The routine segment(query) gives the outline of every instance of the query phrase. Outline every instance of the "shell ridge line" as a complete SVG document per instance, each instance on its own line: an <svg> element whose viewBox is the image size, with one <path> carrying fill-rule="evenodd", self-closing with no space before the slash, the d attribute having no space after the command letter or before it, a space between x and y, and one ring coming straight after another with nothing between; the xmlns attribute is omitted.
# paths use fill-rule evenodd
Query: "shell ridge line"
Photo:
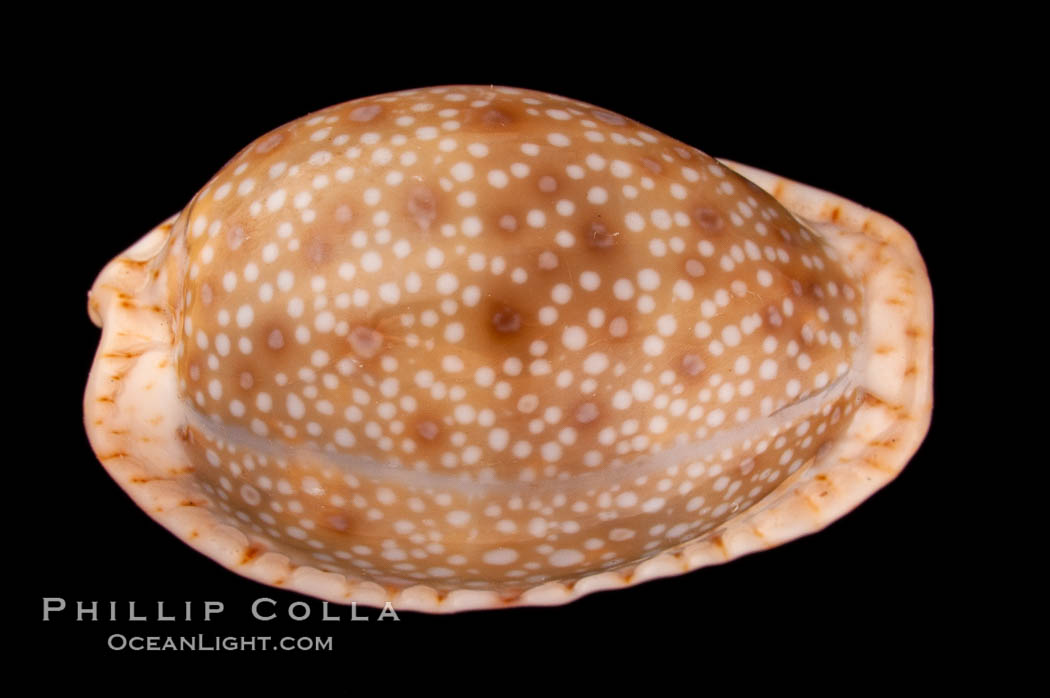
<svg viewBox="0 0 1050 698"><path fill-rule="evenodd" d="M724 431L702 441L675 446L658 453L641 457L614 470L583 473L569 481L555 480L533 485L537 494L547 487L560 492L581 491L601 486L606 481L626 471L633 477L640 477L669 468L690 460L696 460L789 424L804 415L818 412L821 405L833 402L857 385L857 372L851 369L830 383L823 389L750 423ZM407 485L428 489L439 488L483 496L485 493L516 490L522 483L516 480L467 481L457 476L401 469L385 465L365 455L334 453L301 445L289 446L258 435L243 426L219 424L205 415L189 400L183 400L182 404L194 427L209 434L212 438L270 452L279 451L283 457L294 460L308 453L311 459L323 460L341 466L347 473L374 478L393 478Z"/></svg>

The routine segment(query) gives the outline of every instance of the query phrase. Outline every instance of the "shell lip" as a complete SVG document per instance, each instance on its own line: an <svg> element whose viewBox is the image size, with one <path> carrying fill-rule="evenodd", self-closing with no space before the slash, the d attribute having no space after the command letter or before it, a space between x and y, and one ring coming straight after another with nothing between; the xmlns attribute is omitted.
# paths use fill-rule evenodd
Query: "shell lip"
<svg viewBox="0 0 1050 698"><path fill-rule="evenodd" d="M678 546L639 563L586 576L570 582L551 581L513 595L466 589L443 592L421 584L393 591L373 582L352 581L343 576L306 566L294 567L285 556L272 552L259 553L244 534L224 524L202 505L178 459L173 424L158 413L155 432L168 435L134 444L126 429L130 416L119 409L128 394L149 384L161 405L176 397L170 328L135 293L144 286L149 260L171 238L176 216L164 222L103 269L89 296L89 314L104 331L84 396L85 424L92 447L108 472L143 510L190 546L229 569L253 580L335 602L380 606L389 601L398 609L442 613L494 608L560 605L597 591L626 587L728 561L821 530L899 475L929 429L932 406L932 292L918 248L906 230L888 218L842 198L745 165L723 160L723 164L765 189L797 217L826 236L833 246L867 271L872 311L893 321L872 323L875 345L888 346L890 356L871 357L860 380L870 396L856 414L847 434L809 467L796 472L764 500L703 539Z"/></svg>

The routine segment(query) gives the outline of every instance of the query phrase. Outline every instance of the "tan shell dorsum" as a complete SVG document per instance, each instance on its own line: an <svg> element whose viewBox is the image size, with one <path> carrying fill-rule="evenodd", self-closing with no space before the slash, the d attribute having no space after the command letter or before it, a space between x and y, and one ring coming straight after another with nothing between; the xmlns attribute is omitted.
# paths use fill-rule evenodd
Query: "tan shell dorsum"
<svg viewBox="0 0 1050 698"><path fill-rule="evenodd" d="M932 404L932 296L923 262L908 232L886 217L838 197L740 164L720 161L625 117L570 99L521 89L453 85L357 99L300 118L257 139L220 170L188 205L104 267L89 295L89 313L103 333L84 398L85 421L92 447L109 473L145 511L191 546L243 576L331 601L435 612L565 603L581 596L719 563L821 530L899 474L927 432Z"/></svg>

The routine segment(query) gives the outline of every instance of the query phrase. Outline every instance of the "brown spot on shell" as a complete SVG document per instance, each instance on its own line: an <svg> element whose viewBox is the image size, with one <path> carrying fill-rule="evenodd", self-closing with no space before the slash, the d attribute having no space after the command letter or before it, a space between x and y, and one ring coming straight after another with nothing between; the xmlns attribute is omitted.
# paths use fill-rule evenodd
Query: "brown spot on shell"
<svg viewBox="0 0 1050 698"><path fill-rule="evenodd" d="M280 328L273 328L266 334L266 346L272 350L276 351L284 347L285 343L283 333Z"/></svg>
<svg viewBox="0 0 1050 698"><path fill-rule="evenodd" d="M304 246L303 250L308 263L312 267L319 267L329 260L331 256L331 245L323 240L321 237L315 237Z"/></svg>
<svg viewBox="0 0 1050 698"><path fill-rule="evenodd" d="M408 194L407 209L409 214L423 232L429 232L432 223L437 215L437 200L432 189L423 185L419 185L412 188Z"/></svg>
<svg viewBox="0 0 1050 698"><path fill-rule="evenodd" d="M606 249L615 245L619 236L619 232L610 230L603 222L595 220L588 224L584 237L587 243L591 248L602 249Z"/></svg>
<svg viewBox="0 0 1050 698"><path fill-rule="evenodd" d="M628 123L626 118L614 113L599 109L594 109L591 113L596 118L606 124L616 126L624 126Z"/></svg>
<svg viewBox="0 0 1050 698"><path fill-rule="evenodd" d="M417 423L416 430L420 437L428 441L432 441L437 438L440 431L440 429L437 423L431 420L427 420Z"/></svg>
<svg viewBox="0 0 1050 698"><path fill-rule="evenodd" d="M663 168L661 164L657 161L653 159L644 156L641 160L642 165L648 170L653 173L658 174L662 172Z"/></svg>
<svg viewBox="0 0 1050 698"><path fill-rule="evenodd" d="M353 218L353 211L347 204L341 204L336 208L334 213L336 221L340 223L349 223Z"/></svg>
<svg viewBox="0 0 1050 698"><path fill-rule="evenodd" d="M714 232L718 232L722 230L725 225L723 217L716 209L705 206L697 206L692 213L692 218L697 225L705 231Z"/></svg>
<svg viewBox="0 0 1050 698"><path fill-rule="evenodd" d="M239 225L227 229L226 237L227 243L230 250L237 250L246 239L246 234L243 227Z"/></svg>
<svg viewBox="0 0 1050 698"><path fill-rule="evenodd" d="M680 363L679 369L682 374L691 377L697 377L706 367L705 363L698 354L693 353L689 353L682 356Z"/></svg>
<svg viewBox="0 0 1050 698"><path fill-rule="evenodd" d="M695 258L689 258L684 263L684 268L686 273L691 277L696 278L702 276L705 272L705 268L701 261Z"/></svg>
<svg viewBox="0 0 1050 698"><path fill-rule="evenodd" d="M776 304L772 304L766 307L765 312L766 320L769 325L773 327L779 327L783 325L783 318Z"/></svg>
<svg viewBox="0 0 1050 698"><path fill-rule="evenodd" d="M503 230L510 232L516 232L518 228L517 218L510 214L503 214L498 221L498 226Z"/></svg>
<svg viewBox="0 0 1050 698"><path fill-rule="evenodd" d="M521 316L519 312L507 305L501 305L496 308L491 316L491 322L494 329L498 332L504 334L509 334L517 332L521 329L522 323Z"/></svg>
<svg viewBox="0 0 1050 698"><path fill-rule="evenodd" d="M278 131L277 133L273 133L259 141L255 148L256 152L263 154L268 153L276 148L284 139L284 135Z"/></svg>
<svg viewBox="0 0 1050 698"><path fill-rule="evenodd" d="M586 402L579 405L575 411L575 417L576 421L582 424L588 424L596 420L600 414L598 407L594 402Z"/></svg>
<svg viewBox="0 0 1050 698"><path fill-rule="evenodd" d="M263 548L257 545L250 545L242 552L241 564L244 565L249 563L257 557L264 551Z"/></svg>
<svg viewBox="0 0 1050 698"><path fill-rule="evenodd" d="M382 107L378 105L365 105L354 109L349 113L348 118L357 122L367 122L373 120L382 111Z"/></svg>
<svg viewBox="0 0 1050 698"><path fill-rule="evenodd" d="M481 117L481 121L488 125L500 127L508 126L513 122L513 118L504 110L497 108L491 108L484 111Z"/></svg>
<svg viewBox="0 0 1050 698"><path fill-rule="evenodd" d="M334 513L326 515L322 518L321 522L324 527L330 530L343 533L349 530L351 525L351 521L349 517L342 513Z"/></svg>
<svg viewBox="0 0 1050 698"><path fill-rule="evenodd" d="M369 359L374 357L382 350L383 344L383 335L374 328L362 325L353 328L348 335L347 340L355 353L362 358Z"/></svg>

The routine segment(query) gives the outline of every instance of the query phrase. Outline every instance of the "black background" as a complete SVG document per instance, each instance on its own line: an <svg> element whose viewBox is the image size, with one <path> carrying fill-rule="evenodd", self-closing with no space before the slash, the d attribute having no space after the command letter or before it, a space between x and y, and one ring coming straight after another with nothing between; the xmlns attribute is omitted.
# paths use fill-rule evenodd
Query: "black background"
<svg viewBox="0 0 1050 698"><path fill-rule="evenodd" d="M974 620L971 592L955 543L951 488L967 472L953 443L952 414L961 399L949 351L937 352L936 406L931 433L912 462L895 481L822 533L729 564L581 599L567 606L439 616L403 613L399 622L337 623L320 623L321 602L308 600L314 616L306 622L252 620L250 601L267 595L283 609L301 597L241 579L178 541L132 504L95 459L84 434L80 401L99 335L86 313L86 293L101 266L184 204L239 149L271 128L330 104L397 89L452 83L503 84L559 93L619 112L704 150L835 192L892 217L912 232L928 265L936 298L937 349L961 312L945 302L952 279L946 254L955 198L944 183L944 171L952 169L966 69L951 49L932 50L922 34L895 25L875 36L838 34L831 46L773 28L749 42L720 37L692 20L650 31L560 36L531 33L478 43L475 36L427 45L399 35L327 37L324 52L252 36L187 38L128 43L90 39L55 41L58 67L42 70L13 109L32 151L26 169L34 173L23 196L33 212L24 272L31 318L46 339L35 344L25 379L33 384L21 437L25 503L16 568L28 587L18 599L18 612L38 645L55 657L130 657L105 649L109 634L334 635L336 654L358 657L407 652L502 651L522 642L541 655L564 656L594 641L631 648L683 637L699 658L733 647L871 655L873 648L923 645L965 630ZM153 616L157 600L180 608L184 602L223 601L227 610L213 623L73 623L69 611L50 623L40 621L43 596L89 601L135 602ZM685 41L665 42L662 33L682 35Z"/></svg>

